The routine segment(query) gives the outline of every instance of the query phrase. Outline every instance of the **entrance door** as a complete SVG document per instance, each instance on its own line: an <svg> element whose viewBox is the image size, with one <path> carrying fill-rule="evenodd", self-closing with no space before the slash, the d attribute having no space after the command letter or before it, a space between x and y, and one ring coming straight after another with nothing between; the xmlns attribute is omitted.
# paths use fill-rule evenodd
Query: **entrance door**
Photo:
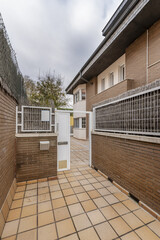
<svg viewBox="0 0 160 240"><path fill-rule="evenodd" d="M57 131L58 135L57 137L58 143L57 155L58 153L58 161L57 165L58 171L61 171L70 169L70 113L56 111Z"/></svg>

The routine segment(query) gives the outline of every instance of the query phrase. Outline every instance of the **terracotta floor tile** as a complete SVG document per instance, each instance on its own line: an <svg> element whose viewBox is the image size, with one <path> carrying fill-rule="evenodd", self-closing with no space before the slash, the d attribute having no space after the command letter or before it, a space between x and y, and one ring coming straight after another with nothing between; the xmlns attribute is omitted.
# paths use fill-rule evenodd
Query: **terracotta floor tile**
<svg viewBox="0 0 160 240"><path fill-rule="evenodd" d="M143 209L139 209L135 211L134 210L134 214L138 217L146 224L150 222L155 220L155 218L153 217L148 213L144 210Z"/></svg>
<svg viewBox="0 0 160 240"><path fill-rule="evenodd" d="M62 240L79 240L78 236L75 232L75 234L73 234L63 238L60 239Z"/></svg>
<svg viewBox="0 0 160 240"><path fill-rule="evenodd" d="M111 206L120 214L118 215L121 215L131 212L121 203L117 203Z"/></svg>
<svg viewBox="0 0 160 240"><path fill-rule="evenodd" d="M93 191L88 191L89 196L94 199L95 198L96 198L101 196L97 190L91 190Z"/></svg>
<svg viewBox="0 0 160 240"><path fill-rule="evenodd" d="M79 202L77 196L76 195L73 195L69 196L65 197L65 198L67 205L69 205Z"/></svg>
<svg viewBox="0 0 160 240"><path fill-rule="evenodd" d="M70 189L66 189L62 190L64 195L65 196L69 196L74 194L74 192L72 188L68 188Z"/></svg>
<svg viewBox="0 0 160 240"><path fill-rule="evenodd" d="M72 187L76 187L81 185L80 184L78 181L75 181L70 183Z"/></svg>
<svg viewBox="0 0 160 240"><path fill-rule="evenodd" d="M54 209L62 207L66 205L65 200L64 202L64 198L60 198L52 200L52 204Z"/></svg>
<svg viewBox="0 0 160 240"><path fill-rule="evenodd" d="M119 200L113 195L108 195L104 197L107 201L109 204L114 204L119 202Z"/></svg>
<svg viewBox="0 0 160 240"><path fill-rule="evenodd" d="M89 184L89 181L85 179L84 180L80 180L80 184L83 185L85 185Z"/></svg>
<svg viewBox="0 0 160 240"><path fill-rule="evenodd" d="M149 227L144 226L136 230L135 231L142 240L159 240L159 237L148 228Z"/></svg>
<svg viewBox="0 0 160 240"><path fill-rule="evenodd" d="M75 193L80 193L85 192L84 188L81 186L77 186L79 187L74 187L73 189Z"/></svg>
<svg viewBox="0 0 160 240"><path fill-rule="evenodd" d="M79 200L79 201L83 201L91 199L90 198L88 194L84 192L85 193L81 193L77 194L77 196Z"/></svg>
<svg viewBox="0 0 160 240"><path fill-rule="evenodd" d="M49 187L51 192L55 191L59 191L60 189L60 185L53 185Z"/></svg>
<svg viewBox="0 0 160 240"><path fill-rule="evenodd" d="M49 201L47 202L39 203L38 206L38 213L39 213L47 211L52 210L51 202Z"/></svg>
<svg viewBox="0 0 160 240"><path fill-rule="evenodd" d="M61 189L66 189L71 188L71 185L68 183L62 183L64 184L59 184L61 185Z"/></svg>
<svg viewBox="0 0 160 240"><path fill-rule="evenodd" d="M100 183L94 183L92 184L94 188L98 189L103 188L103 185Z"/></svg>
<svg viewBox="0 0 160 240"><path fill-rule="evenodd" d="M73 221L77 230L78 231L82 230L91 226L91 224L86 214L83 214L73 217Z"/></svg>
<svg viewBox="0 0 160 240"><path fill-rule="evenodd" d="M53 224L55 223L51 224L38 228L38 240L53 240L57 239L57 234L55 224Z"/></svg>
<svg viewBox="0 0 160 240"><path fill-rule="evenodd" d="M84 188L86 191L95 190L95 188L91 185L93 184L87 184L89 185L85 185Z"/></svg>
<svg viewBox="0 0 160 240"><path fill-rule="evenodd" d="M42 194L49 193L49 187L46 187L42 188L38 188L38 194Z"/></svg>
<svg viewBox="0 0 160 240"><path fill-rule="evenodd" d="M51 194L48 193L44 194L38 195L38 203L45 202L45 201L49 201L50 199L50 195Z"/></svg>
<svg viewBox="0 0 160 240"><path fill-rule="evenodd" d="M38 227L44 226L45 225L50 224L54 222L53 211L46 211L48 212L44 212L40 214L38 214Z"/></svg>
<svg viewBox="0 0 160 240"><path fill-rule="evenodd" d="M95 178L100 182L104 181L105 179L106 181L106 178L100 175L101 176Z"/></svg>
<svg viewBox="0 0 160 240"><path fill-rule="evenodd" d="M104 180L106 181L102 181L101 184L105 187L109 187L113 185L109 180Z"/></svg>
<svg viewBox="0 0 160 240"><path fill-rule="evenodd" d="M63 237L73 233L75 232L75 229L73 223L71 219L67 219L56 223L58 234L59 237Z"/></svg>
<svg viewBox="0 0 160 240"><path fill-rule="evenodd" d="M117 187L113 186L107 187L107 189L112 193L120 192L120 191Z"/></svg>
<svg viewBox="0 0 160 240"><path fill-rule="evenodd" d="M38 184L38 188L47 187L48 186L48 182L39 182Z"/></svg>
<svg viewBox="0 0 160 240"><path fill-rule="evenodd" d="M18 199L20 200L15 200L12 202L11 209L19 208L22 207L23 199Z"/></svg>
<svg viewBox="0 0 160 240"><path fill-rule="evenodd" d="M76 181L76 177L71 176L73 177L68 177L68 180L69 182Z"/></svg>
<svg viewBox="0 0 160 240"><path fill-rule="evenodd" d="M76 180L84 180L85 178L85 177L81 175L82 176L76 176Z"/></svg>
<svg viewBox="0 0 160 240"><path fill-rule="evenodd" d="M56 192L51 192L51 199L53 199L62 198L63 197L62 192L63 191L54 191Z"/></svg>
<svg viewBox="0 0 160 240"><path fill-rule="evenodd" d="M15 192L14 199L15 200L20 199L24 197L24 192L17 192L16 194Z"/></svg>
<svg viewBox="0 0 160 240"><path fill-rule="evenodd" d="M7 218L7 222L10 221L16 220L16 219L20 218L21 208L17 208L17 209L10 210Z"/></svg>
<svg viewBox="0 0 160 240"><path fill-rule="evenodd" d="M113 229L109 224L108 222L104 222L106 223L102 223L100 224L95 226L95 228L99 235L101 239L102 240L111 240L116 238L117 237L118 237L114 230Z"/></svg>
<svg viewBox="0 0 160 240"><path fill-rule="evenodd" d="M89 183L97 183L98 181L97 182L96 178L90 178L88 179Z"/></svg>
<svg viewBox="0 0 160 240"><path fill-rule="evenodd" d="M35 184L30 184L26 186L26 190L36 189L37 187L37 183L33 183Z"/></svg>
<svg viewBox="0 0 160 240"><path fill-rule="evenodd" d="M59 183L61 184L62 183L68 183L68 180L65 178L61 179L59 179Z"/></svg>
<svg viewBox="0 0 160 240"><path fill-rule="evenodd" d="M20 186L16 188L16 192L26 191L25 190L26 186Z"/></svg>
<svg viewBox="0 0 160 240"><path fill-rule="evenodd" d="M37 203L37 196L33 196L33 197L24 198L23 206L25 206L32 205Z"/></svg>
<svg viewBox="0 0 160 240"><path fill-rule="evenodd" d="M16 234L17 232L19 221L20 220L14 220L16 221L12 221L5 224L4 229L2 233L2 238L8 237Z"/></svg>
<svg viewBox="0 0 160 240"><path fill-rule="evenodd" d="M132 211L133 211L140 208L140 206L138 205L139 204L134 201L129 199L125 201L123 201L123 203L124 205Z"/></svg>
<svg viewBox="0 0 160 240"><path fill-rule="evenodd" d="M92 211L87 213L88 216L93 225L100 223L105 221L105 219L101 212L99 212L101 211L97 209L97 210Z"/></svg>
<svg viewBox="0 0 160 240"><path fill-rule="evenodd" d="M70 204L69 209L71 216L75 216L79 214L84 213L84 211L80 203L76 203L76 204L71 205Z"/></svg>
<svg viewBox="0 0 160 240"><path fill-rule="evenodd" d="M93 201L92 200L88 200L86 201L85 201L81 203L85 211L87 212L97 209L97 208Z"/></svg>
<svg viewBox="0 0 160 240"><path fill-rule="evenodd" d="M16 240L16 235L13 236L1 239L4 240Z"/></svg>
<svg viewBox="0 0 160 240"><path fill-rule="evenodd" d="M93 199L94 203L96 204L98 208L100 208L108 206L108 204L103 197L98 197L100 198Z"/></svg>
<svg viewBox="0 0 160 240"><path fill-rule="evenodd" d="M27 197L36 196L37 194L37 189L31 189L33 190L29 190L25 192L25 199Z"/></svg>
<svg viewBox="0 0 160 240"><path fill-rule="evenodd" d="M80 238L80 240L99 240L99 238L96 232L93 227L86 229L82 231L78 232L78 234Z"/></svg>
<svg viewBox="0 0 160 240"><path fill-rule="evenodd" d="M122 216L122 217L132 229L135 229L144 225L144 223L132 213L129 213Z"/></svg>
<svg viewBox="0 0 160 240"><path fill-rule="evenodd" d="M58 185L58 183L59 185L58 180L50 180L52 181L48 181L49 186Z"/></svg>
<svg viewBox="0 0 160 240"><path fill-rule="evenodd" d="M38 216L35 215L31 216L20 219L20 223L18 232L20 232L18 233L22 232L33 229L37 227L37 217Z"/></svg>
<svg viewBox="0 0 160 240"><path fill-rule="evenodd" d="M37 229L33 229L35 230L32 230L18 234L17 239L18 240L37 240Z"/></svg>
<svg viewBox="0 0 160 240"><path fill-rule="evenodd" d="M118 235L122 235L130 231L131 231L131 229L124 220L120 217L114 219L109 221L109 222L112 226L114 230L115 230Z"/></svg>
<svg viewBox="0 0 160 240"><path fill-rule="evenodd" d="M116 192L118 193L114 193L114 196L121 201L123 201L129 199L127 195L121 192Z"/></svg>
<svg viewBox="0 0 160 240"><path fill-rule="evenodd" d="M70 217L69 212L67 207L61 207L63 208L59 208L54 210L55 220L58 221L63 220Z"/></svg>
<svg viewBox="0 0 160 240"><path fill-rule="evenodd" d="M140 239L136 233L134 232L130 232L132 233L129 233L121 237L122 240L140 240Z"/></svg>
<svg viewBox="0 0 160 240"><path fill-rule="evenodd" d="M105 188L100 188L102 189L98 189L98 192L103 196L109 195L111 193Z"/></svg>
<svg viewBox="0 0 160 240"><path fill-rule="evenodd" d="M101 211L108 221L109 220L119 216L117 212L110 206L106 206L108 207L101 208Z"/></svg>
<svg viewBox="0 0 160 240"><path fill-rule="evenodd" d="M153 222L149 224L148 223L148 227L153 231L160 237L160 222L157 220Z"/></svg>
<svg viewBox="0 0 160 240"><path fill-rule="evenodd" d="M30 205L22 208L22 212L21 217L25 217L37 214L37 206L35 203L34 205Z"/></svg>

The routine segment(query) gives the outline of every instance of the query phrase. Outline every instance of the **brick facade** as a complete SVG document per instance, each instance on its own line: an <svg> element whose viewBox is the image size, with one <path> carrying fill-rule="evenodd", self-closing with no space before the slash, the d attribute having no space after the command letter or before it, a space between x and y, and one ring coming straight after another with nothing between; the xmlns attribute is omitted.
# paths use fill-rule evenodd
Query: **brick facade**
<svg viewBox="0 0 160 240"><path fill-rule="evenodd" d="M18 134L16 138L16 164L17 162L16 171L16 175L17 181L24 181L28 180L44 178L48 177L57 176L57 136L54 135L56 134L39 134L33 133L35 134ZM40 151L40 141L50 141L50 147L48 151Z"/></svg>
<svg viewBox="0 0 160 240"><path fill-rule="evenodd" d="M1 208L4 201L10 188L12 183L15 176L16 154L15 138L16 120L16 101L11 97L0 87L0 208Z"/></svg>
<svg viewBox="0 0 160 240"><path fill-rule="evenodd" d="M115 137L105 136L92 134L92 163L94 166L120 185L127 190L137 198L146 204L158 213L160 213L160 174L160 144L153 143L149 142L138 141Z"/></svg>

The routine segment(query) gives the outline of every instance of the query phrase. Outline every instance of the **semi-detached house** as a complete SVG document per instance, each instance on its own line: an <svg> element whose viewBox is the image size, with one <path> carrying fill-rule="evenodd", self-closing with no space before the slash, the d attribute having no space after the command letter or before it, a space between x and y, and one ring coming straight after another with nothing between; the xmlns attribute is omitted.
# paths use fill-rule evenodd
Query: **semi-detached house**
<svg viewBox="0 0 160 240"><path fill-rule="evenodd" d="M74 108L79 101L84 102L79 97L81 90L85 91L85 99L84 110L95 112L95 130L92 134L92 160L93 166L105 173L112 181L115 181L129 192L137 199L146 204L157 212L160 213L160 143L160 77L160 0L124 0L113 15L102 31L104 39L68 86L66 90L67 94L74 94ZM76 127L76 132L85 116L74 117L81 120L75 120ZM75 137L81 137L77 132Z"/></svg>

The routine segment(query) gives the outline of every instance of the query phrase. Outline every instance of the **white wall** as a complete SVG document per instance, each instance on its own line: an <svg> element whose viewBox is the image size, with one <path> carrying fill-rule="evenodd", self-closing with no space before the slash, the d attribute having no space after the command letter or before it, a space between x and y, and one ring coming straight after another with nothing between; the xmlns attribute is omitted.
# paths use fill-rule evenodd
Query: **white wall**
<svg viewBox="0 0 160 240"><path fill-rule="evenodd" d="M80 101L76 102L78 103L73 104L73 111L86 111L86 100L82 100ZM86 91L86 84L80 84L82 85L78 85L77 88L74 89L73 94L74 94L78 91L82 89L85 89ZM86 117L86 114L82 113L74 113L73 116L74 118L85 117Z"/></svg>
<svg viewBox="0 0 160 240"><path fill-rule="evenodd" d="M86 129L82 129L74 128L73 131L73 136L78 139L81 139L86 140Z"/></svg>
<svg viewBox="0 0 160 240"><path fill-rule="evenodd" d="M104 77L105 79L105 89L109 88L110 87L109 84L109 74L112 72L114 72L114 85L118 83L119 81L119 67L123 65L125 65L125 54L124 54L111 65L100 74L98 76L98 93L102 92L101 87L101 81Z"/></svg>

